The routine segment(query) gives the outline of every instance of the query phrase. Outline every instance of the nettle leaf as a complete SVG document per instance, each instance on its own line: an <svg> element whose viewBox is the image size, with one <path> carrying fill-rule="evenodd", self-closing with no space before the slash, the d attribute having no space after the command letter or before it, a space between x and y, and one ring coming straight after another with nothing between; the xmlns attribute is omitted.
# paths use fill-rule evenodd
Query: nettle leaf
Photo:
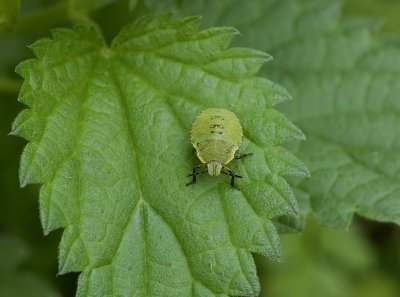
<svg viewBox="0 0 400 297"><path fill-rule="evenodd" d="M259 295L259 286L251 251L277 259L280 253L278 234L270 219L284 215L297 215L298 209L292 190L283 175L308 175L307 170L300 161L279 145L284 141L303 138L303 133L271 106L289 98L285 90L266 79L253 76L270 56L248 48L228 48L231 38L238 33L236 29L226 27L197 31L199 17L174 20L168 15L157 17L145 17L125 27L108 48L93 28L78 27L73 30L61 29L53 30L52 39L41 39L32 46L37 58L20 63L17 70L25 79L19 99L30 107L19 114L13 125L13 133L30 140L21 157L20 184L41 183L40 208L42 224L46 234L57 228L65 228L59 251L60 272L81 271L77 296L198 296ZM209 107L228 108L237 114L243 125L245 136L242 152L253 152L254 156L232 165L244 178L240 184L241 191L232 189L226 176L214 178L202 176L194 186L184 187L189 180L185 176L198 161L192 152L188 134L193 120L198 112Z"/></svg>
<svg viewBox="0 0 400 297"><path fill-rule="evenodd" d="M296 0L256 0L243 2L228 0L215 3L206 1L191 5L188 1L186 9L192 12L201 13L208 17L205 21L207 25L235 25L244 36L237 42L269 51L276 59L263 72L286 86L296 100L291 104L284 104L279 107L307 134L307 139L292 150L303 159L310 170L312 178L297 181L296 196L301 198L303 213L323 224L341 228L347 227L355 213L373 220L400 223L400 141L398 135L400 103L400 49L397 42L384 43L373 36L376 26L374 22L362 20L340 20L341 5L339 1L311 1L304 5Z"/></svg>

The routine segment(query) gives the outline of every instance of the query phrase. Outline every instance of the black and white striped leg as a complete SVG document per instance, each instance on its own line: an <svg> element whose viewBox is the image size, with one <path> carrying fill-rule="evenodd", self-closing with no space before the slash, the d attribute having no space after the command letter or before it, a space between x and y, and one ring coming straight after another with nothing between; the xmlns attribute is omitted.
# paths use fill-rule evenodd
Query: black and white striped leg
<svg viewBox="0 0 400 297"><path fill-rule="evenodd" d="M228 172L221 171L223 172L221 173L231 176L231 180L230 183L232 187L238 190L240 190L240 188L236 185L235 184L235 178L242 178L242 176L238 175L235 174L234 171L227 167L225 167Z"/></svg>
<svg viewBox="0 0 400 297"><path fill-rule="evenodd" d="M187 183L186 186L193 184L196 182L196 176L199 174L201 174L205 172L206 171L201 172L197 172L199 171L197 170L201 168L201 165L197 165L193 167L193 172L185 177L189 177L192 176L192 182Z"/></svg>

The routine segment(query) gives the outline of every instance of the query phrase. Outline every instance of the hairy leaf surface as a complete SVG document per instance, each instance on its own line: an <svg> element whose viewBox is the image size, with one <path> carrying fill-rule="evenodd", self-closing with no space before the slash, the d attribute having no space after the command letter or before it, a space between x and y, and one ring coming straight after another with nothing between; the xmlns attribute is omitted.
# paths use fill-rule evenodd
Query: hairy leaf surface
<svg viewBox="0 0 400 297"><path fill-rule="evenodd" d="M253 76L270 56L248 48L228 48L231 38L238 32L230 26L197 31L198 17L174 21L167 14L159 17L145 17L125 27L108 48L93 29L78 26L75 30L58 29L53 31L52 38L39 40L31 47L38 58L22 62L17 70L25 79L19 99L30 107L17 116L12 132L29 140L21 158L20 177L21 184L42 183L40 194L40 208L42 224L46 234L57 228L64 228L59 254L60 272L81 271L78 286L78 296L198 296L259 295L259 285L251 251L277 259L280 252L278 234L270 219L284 215L298 215L297 203L284 175L307 175L307 170L299 160L279 145L285 141L304 138L302 132L271 106L289 98L285 90L266 79ZM211 107L227 108L235 112L241 121L245 136L242 152L254 152L253 157L231 164L244 178L240 183L241 191L232 189L226 176L215 177L201 176L195 185L185 188L185 176L198 161L192 153L188 135L191 123L199 111Z"/></svg>

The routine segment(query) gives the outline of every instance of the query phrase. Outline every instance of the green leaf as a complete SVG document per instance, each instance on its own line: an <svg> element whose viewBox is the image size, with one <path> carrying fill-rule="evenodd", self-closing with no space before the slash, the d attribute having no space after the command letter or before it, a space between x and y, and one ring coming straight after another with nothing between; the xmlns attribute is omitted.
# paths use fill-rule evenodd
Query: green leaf
<svg viewBox="0 0 400 297"><path fill-rule="evenodd" d="M46 233L58 228L65 228L59 251L60 272L81 271L77 296L198 296L259 295L259 286L251 251L277 259L280 253L278 234L270 219L284 215L297 215L298 209L293 193L283 175L308 175L303 164L279 145L285 141L302 138L304 134L271 106L289 98L285 90L266 79L253 76L270 56L248 48L228 48L231 38L239 32L231 27L212 28L201 32L197 30L199 18L193 17L173 21L169 15L145 17L125 27L108 48L93 29L81 26L73 30L59 29L53 31L52 39L41 39L31 47L38 58L20 63L17 70L25 79L19 99L30 107L19 114L13 125L13 133L29 140L21 159L20 184L41 183L40 208L42 224ZM226 177L201 177L195 185L185 188L186 176L198 161L192 153L188 135L191 124L197 113L208 107L221 107L233 110L242 122L245 135L242 151L255 153L252 157L231 165L245 178L240 183L241 191L232 190Z"/></svg>
<svg viewBox="0 0 400 297"><path fill-rule="evenodd" d="M399 124L399 84L400 49L378 44L372 39L370 34L374 24L358 22L350 22L342 24L335 22L339 16L339 10L335 4L329 8L314 3L304 9L312 18L322 14L327 20L318 24L319 34L304 36L314 28L306 30L300 43L294 35L279 53L275 52L277 61L281 61L279 57L293 57L300 52L304 53L304 60L309 61L308 65L288 59L276 66L276 75L281 76L286 72L292 73L286 79L288 88L300 99L291 106L287 105L282 109L308 134L308 141L299 148L298 154L305 159L311 169L313 178L299 184L299 188L310 194L310 203L313 209L312 218L329 226L344 227L348 226L354 213L373 220L394 222L400 225L400 193L398 168L400 167L399 143L396 128ZM302 106L313 106L307 109Z"/></svg>
<svg viewBox="0 0 400 297"><path fill-rule="evenodd" d="M305 5L296 0L256 0L244 2L229 0L215 2L201 1L194 4L187 2L186 9L192 13L201 13L207 16L206 25L235 25L241 32L243 37L238 43L263 49L272 54L275 60L270 67L263 69L263 73L273 77L287 87L296 100L280 107L307 135L307 140L294 148L293 152L304 160L310 170L312 178L297 181L296 196L302 197L302 207L310 217L325 225L343 228L347 227L355 213L373 220L400 223L400 163L398 130L400 106L399 102L400 84L400 49L397 42L384 42L374 37L372 32L376 31L376 23L364 20L340 20L341 5L339 1L310 1Z"/></svg>
<svg viewBox="0 0 400 297"><path fill-rule="evenodd" d="M0 238L0 296L27 297L25 296L40 297L56 297L60 296L49 283L40 277L20 267L29 254L29 249L16 237L2 234Z"/></svg>
<svg viewBox="0 0 400 297"><path fill-rule="evenodd" d="M11 31L17 19L19 13L20 5L20 1L18 0L0 0L0 33L5 32Z"/></svg>

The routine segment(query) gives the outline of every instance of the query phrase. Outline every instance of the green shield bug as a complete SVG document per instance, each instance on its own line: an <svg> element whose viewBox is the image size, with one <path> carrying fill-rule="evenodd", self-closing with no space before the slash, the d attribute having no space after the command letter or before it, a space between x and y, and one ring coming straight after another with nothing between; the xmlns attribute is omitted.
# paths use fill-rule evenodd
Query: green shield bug
<svg viewBox="0 0 400 297"><path fill-rule="evenodd" d="M235 153L241 145L243 140L243 130L238 118L233 112L225 109L210 108L204 110L197 116L192 125L190 133L190 140L195 150L198 158L203 164L194 166L193 172L187 176L192 176L192 181L186 185L195 184L197 175L207 172L212 176L217 176L222 173L231 176L231 187L239 189L234 182L234 178L243 178L239 175L236 175L233 170L226 166L230 162L234 159L239 159L253 154L250 153L235 157ZM206 167L204 171L199 171L202 167Z"/></svg>

